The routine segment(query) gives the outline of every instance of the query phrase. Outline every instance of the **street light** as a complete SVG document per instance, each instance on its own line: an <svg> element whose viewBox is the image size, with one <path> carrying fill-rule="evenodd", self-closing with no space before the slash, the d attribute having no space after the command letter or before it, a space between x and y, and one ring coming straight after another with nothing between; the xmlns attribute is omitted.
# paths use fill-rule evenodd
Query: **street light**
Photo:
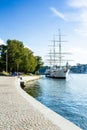
<svg viewBox="0 0 87 130"><path fill-rule="evenodd" d="M2 49L0 44L0 46L0 57L1 59L1 55Z"/></svg>
<svg viewBox="0 0 87 130"><path fill-rule="evenodd" d="M6 72L8 72L8 51L6 49Z"/></svg>
<svg viewBox="0 0 87 130"><path fill-rule="evenodd" d="M8 51L6 49L4 53L6 54L6 72L8 72Z"/></svg>

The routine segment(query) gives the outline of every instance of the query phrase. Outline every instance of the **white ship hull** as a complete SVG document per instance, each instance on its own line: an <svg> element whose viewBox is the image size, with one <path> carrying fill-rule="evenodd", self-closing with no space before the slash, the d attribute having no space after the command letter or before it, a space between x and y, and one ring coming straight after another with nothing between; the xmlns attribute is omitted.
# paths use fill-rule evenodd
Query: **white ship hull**
<svg viewBox="0 0 87 130"><path fill-rule="evenodd" d="M46 70L45 75L46 77L55 78L64 79L68 76L69 70L70 69L66 70L62 69L64 68L58 68L60 69L56 69L54 70L52 69Z"/></svg>

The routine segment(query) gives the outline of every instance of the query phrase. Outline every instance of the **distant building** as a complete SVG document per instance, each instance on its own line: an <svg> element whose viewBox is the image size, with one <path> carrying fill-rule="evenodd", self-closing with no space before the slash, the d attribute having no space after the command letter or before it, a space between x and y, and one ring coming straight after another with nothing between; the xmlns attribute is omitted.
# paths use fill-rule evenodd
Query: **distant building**
<svg viewBox="0 0 87 130"><path fill-rule="evenodd" d="M76 66L72 66L70 69L70 72L73 73L87 73L87 64L79 64L79 62Z"/></svg>

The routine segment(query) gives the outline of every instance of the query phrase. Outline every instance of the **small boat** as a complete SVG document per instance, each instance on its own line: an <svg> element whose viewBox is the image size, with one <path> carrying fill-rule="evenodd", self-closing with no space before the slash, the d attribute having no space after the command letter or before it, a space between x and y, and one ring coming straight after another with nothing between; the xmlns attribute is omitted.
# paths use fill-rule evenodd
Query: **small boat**
<svg viewBox="0 0 87 130"><path fill-rule="evenodd" d="M65 54L69 54L70 53L61 52L61 42L62 44L61 37L61 33L59 29L59 33L58 37L59 35L59 39L57 42L55 39L53 41L54 44L52 45L52 49L50 49L50 53L48 53L49 55L48 54L49 58L48 61L50 64L49 68L47 70L46 68L45 75L47 77L54 78L65 79L68 75L69 71L69 67L68 60L65 60L64 61L63 57ZM64 64L62 66L63 61L64 62L66 61L66 62L65 66ZM56 46L56 42L60 43L57 45ZM56 50L57 47L58 50Z"/></svg>

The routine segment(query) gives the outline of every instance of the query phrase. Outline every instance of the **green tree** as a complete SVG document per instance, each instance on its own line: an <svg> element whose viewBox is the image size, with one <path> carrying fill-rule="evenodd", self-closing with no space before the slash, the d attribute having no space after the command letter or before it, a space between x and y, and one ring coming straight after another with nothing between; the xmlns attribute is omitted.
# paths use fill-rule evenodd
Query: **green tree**
<svg viewBox="0 0 87 130"><path fill-rule="evenodd" d="M23 50L23 54L22 61L23 61L21 65L21 69L24 70L25 73L29 73L32 72L33 73L35 69L36 65L36 61L35 56L34 56L32 51L28 48L24 48Z"/></svg>
<svg viewBox="0 0 87 130"><path fill-rule="evenodd" d="M8 40L7 43L8 59L8 64L9 62L8 67L9 71L20 71L20 67L19 67L22 61L21 59L23 54L23 50L24 46L22 42L17 40Z"/></svg>
<svg viewBox="0 0 87 130"><path fill-rule="evenodd" d="M39 71L40 69L41 67L42 69L43 64L44 64L41 57L40 56L36 56L36 59L37 63L35 71Z"/></svg>
<svg viewBox="0 0 87 130"><path fill-rule="evenodd" d="M23 42L16 40L7 40L7 45L3 45L0 49L1 49L0 52L1 56L0 54L0 71L6 70L6 55L7 53L8 65L8 71L11 72L18 72L18 71L26 73L35 73L35 71L38 71L42 66L43 65L42 58L38 56L34 56L33 52L28 48L24 47Z"/></svg>

